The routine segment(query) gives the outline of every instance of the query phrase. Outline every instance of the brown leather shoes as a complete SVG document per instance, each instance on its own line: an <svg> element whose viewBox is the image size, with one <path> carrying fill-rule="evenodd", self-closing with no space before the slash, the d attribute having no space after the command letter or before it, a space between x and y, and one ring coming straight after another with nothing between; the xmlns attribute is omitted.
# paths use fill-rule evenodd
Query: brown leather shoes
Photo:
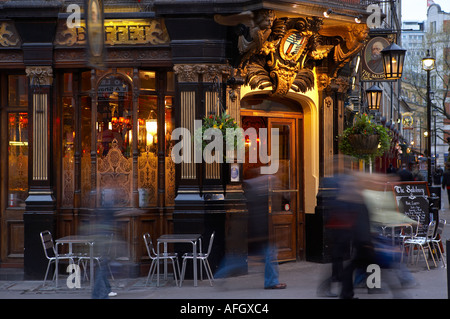
<svg viewBox="0 0 450 319"><path fill-rule="evenodd" d="M284 283L279 283L278 284L271 286L263 288L265 289L284 289L288 286Z"/></svg>

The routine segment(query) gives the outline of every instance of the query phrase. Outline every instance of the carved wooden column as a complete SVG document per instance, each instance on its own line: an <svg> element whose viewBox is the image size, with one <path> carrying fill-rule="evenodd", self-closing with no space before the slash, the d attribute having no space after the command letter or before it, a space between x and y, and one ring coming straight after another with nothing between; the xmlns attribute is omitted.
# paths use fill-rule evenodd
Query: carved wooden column
<svg viewBox="0 0 450 319"><path fill-rule="evenodd" d="M46 268L40 269L46 264L39 262L39 256L36 252L41 252L42 248L40 241L39 234L41 231L48 230L54 232L55 228L55 223L56 203L53 191L52 178L51 156L52 152L52 129L51 125L52 103L52 89L53 74L51 66L30 66L25 69L29 80L29 147L29 194L26 200L26 210L24 214L24 223L25 231L24 246L25 250L24 259L24 266L25 274L32 277L37 276Z"/></svg>
<svg viewBox="0 0 450 319"><path fill-rule="evenodd" d="M179 108L176 120L176 127L185 128L193 135L194 130L194 120L201 120L202 113L200 109L199 88L199 75L195 70L195 65L176 65L174 69L177 79L177 97ZM175 201L185 198L200 200L200 183L201 179L200 172L201 172L199 163L195 163L194 158L194 152L192 140L183 140L183 150L190 150L191 156L179 164L176 171L176 177L178 184L178 191Z"/></svg>

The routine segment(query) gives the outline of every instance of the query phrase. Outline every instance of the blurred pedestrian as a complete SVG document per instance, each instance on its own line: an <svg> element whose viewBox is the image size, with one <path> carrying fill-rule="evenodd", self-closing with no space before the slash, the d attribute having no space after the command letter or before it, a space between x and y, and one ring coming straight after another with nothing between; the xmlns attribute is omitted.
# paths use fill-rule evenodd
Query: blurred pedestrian
<svg viewBox="0 0 450 319"><path fill-rule="evenodd" d="M414 164L412 172L414 182L415 181L424 181L425 179L421 172L420 173L419 166Z"/></svg>
<svg viewBox="0 0 450 319"><path fill-rule="evenodd" d="M247 198L248 220L248 254L257 257L263 257L264 267L264 289L285 289L288 285L279 282L279 273L277 257L278 253L276 246L273 244L269 235L269 195L270 179L275 177L268 175L260 174L260 168L248 169L245 173L246 178L243 184L246 200ZM224 278L234 274L238 274L244 265L241 257L231 254L227 254L223 259L219 268L215 274L215 278Z"/></svg>
<svg viewBox="0 0 450 319"><path fill-rule="evenodd" d="M400 181L413 181L414 179L412 174L410 170L408 169L406 164L402 164L402 166L400 170L399 170L397 174L399 175L400 179Z"/></svg>
<svg viewBox="0 0 450 319"><path fill-rule="evenodd" d="M394 168L392 163L390 163L388 168L387 170L387 174L394 174L396 173L396 169Z"/></svg>
<svg viewBox="0 0 450 319"><path fill-rule="evenodd" d="M353 274L356 269L367 269L367 265L374 263L374 249L370 229L369 211L363 199L362 192L366 181L362 174L357 175L353 173L341 185L339 195L337 199L340 202L339 209L352 216L352 225L349 231L351 236L353 252L352 257L348 265L344 267L342 275L342 286L340 298L345 299L350 299L354 298Z"/></svg>
<svg viewBox="0 0 450 319"><path fill-rule="evenodd" d="M287 284L279 282L279 275L276 246L273 244L269 235L269 181L271 175L260 174L260 167L246 172L249 177L245 182L244 187L245 195L247 199L249 216L249 248L258 254L263 254L265 263L264 278L264 289L285 289Z"/></svg>
<svg viewBox="0 0 450 319"><path fill-rule="evenodd" d="M444 172L440 165L439 164L435 170L434 177L434 181L433 181L435 185L441 185L443 173Z"/></svg>
<svg viewBox="0 0 450 319"><path fill-rule="evenodd" d="M363 191L364 200L368 208L374 249L374 263L378 265L381 269L381 273L385 284L389 287L395 298L399 298L403 297L402 288L416 286L416 281L404 264L399 262L401 253L400 248L395 242L395 238L388 237L392 230L389 226L395 225L408 224L412 227L417 227L417 221L411 219L406 215L397 211L397 205L395 201L394 194L391 189L390 184L396 182L392 177L380 174L372 174L369 180L364 182L365 188ZM387 289L381 289L371 288L368 293L384 292Z"/></svg>
<svg viewBox="0 0 450 319"><path fill-rule="evenodd" d="M450 163L446 163L445 166L445 170L443 174L442 185L442 189L446 189L447 191L449 203L450 206Z"/></svg>
<svg viewBox="0 0 450 319"><path fill-rule="evenodd" d="M355 221L355 213L346 209L346 204L339 199L339 193L343 192L346 180L352 177L344 174L340 174L332 177L322 179L322 188L327 192L323 196L324 204L323 202L324 212L325 226L330 236L331 260L332 264L331 275L321 282L317 290L317 295L321 297L339 297L336 293L332 291L332 287L333 283L341 283L344 266L344 259L349 258L352 235L352 231Z"/></svg>
<svg viewBox="0 0 450 319"><path fill-rule="evenodd" d="M114 233L114 215L111 208L112 198L114 195L114 190L105 190L105 196L109 196L105 202L106 203L105 207L106 209L98 211L97 218L97 222L93 229L93 235L95 239L95 245L94 247L99 257L99 263L95 275L94 287L92 291L92 299L107 299L118 294L111 290L111 286L108 277L110 270L110 254L112 242L112 237Z"/></svg>

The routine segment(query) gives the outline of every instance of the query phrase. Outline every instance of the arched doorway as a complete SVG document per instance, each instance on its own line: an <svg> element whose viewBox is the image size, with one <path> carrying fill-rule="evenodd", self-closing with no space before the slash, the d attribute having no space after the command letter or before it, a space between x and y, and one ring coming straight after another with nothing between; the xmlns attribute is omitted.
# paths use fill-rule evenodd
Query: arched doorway
<svg viewBox="0 0 450 319"><path fill-rule="evenodd" d="M276 168L269 178L267 207L269 214L268 220L270 238L272 242L278 249L278 260L282 262L304 257L304 200L303 183L303 137L303 114L301 105L295 101L267 96L262 94L256 94L244 98L241 102L241 118L243 130L254 127L258 133L263 129L267 129L268 140L258 134L257 145L253 145L247 137L246 144L246 154L256 149L267 146L269 155L273 155L271 147L272 143L271 138L278 139L278 163ZM265 165L259 158L256 164L246 160L243 167L243 173L244 181L252 176L255 172L254 168ZM249 218L249 237L254 232L254 228L259 226ZM249 252L253 249L250 243Z"/></svg>

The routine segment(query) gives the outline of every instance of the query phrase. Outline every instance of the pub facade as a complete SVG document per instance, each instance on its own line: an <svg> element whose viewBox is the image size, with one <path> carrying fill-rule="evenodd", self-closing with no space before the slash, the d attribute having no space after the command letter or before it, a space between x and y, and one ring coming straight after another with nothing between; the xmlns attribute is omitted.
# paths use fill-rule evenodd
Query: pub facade
<svg viewBox="0 0 450 319"><path fill-rule="evenodd" d="M331 174L334 168L327 164L338 153L336 136L343 130L345 97L349 85L350 63L366 42L368 29L364 21L366 10L358 1L331 1L325 5L315 1L182 1L103 1L103 28L105 52L101 66L92 64L86 49L89 38L84 17L84 0L54 1L0 1L0 8L0 184L0 267L23 267L26 276L40 278L47 267L38 233L49 229L55 238L76 234L94 224L101 214L112 214L118 237L123 243L116 256L127 261L133 274L145 273L150 263L141 236L148 231L155 239L163 233L200 233L207 236L213 231L217 233L212 259L216 269L225 255L233 254L246 262L249 252L249 221L243 182L265 163L233 160L229 163L187 161L175 162L173 151L180 142L172 137L175 128L185 128L194 133L196 120L227 113L239 127L278 131L279 154L271 198L268 206L271 237L278 248L280 261L307 259L322 261L324 246L323 221L316 208L321 177ZM259 135L254 141L247 136L245 143L246 155L251 149L270 142ZM71 26L72 12L67 7L76 4L82 9L79 26ZM330 9L339 13L324 19L323 13ZM184 151L193 147L186 138Z"/></svg>

